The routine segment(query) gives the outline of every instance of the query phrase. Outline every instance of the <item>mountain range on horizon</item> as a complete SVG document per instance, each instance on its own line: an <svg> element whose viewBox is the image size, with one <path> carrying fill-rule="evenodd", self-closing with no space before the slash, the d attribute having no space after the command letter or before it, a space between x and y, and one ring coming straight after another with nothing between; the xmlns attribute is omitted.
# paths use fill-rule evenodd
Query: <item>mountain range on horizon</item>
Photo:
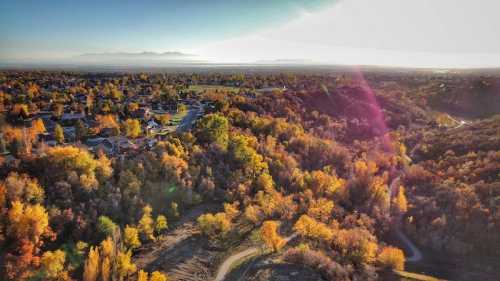
<svg viewBox="0 0 500 281"><path fill-rule="evenodd" d="M196 57L196 55L190 54L185 53L177 51L156 52L146 51L141 52L113 52L91 53L85 53L76 57L79 58L93 58L91 57L100 58L129 59L127 58L136 59L169 59L184 59Z"/></svg>

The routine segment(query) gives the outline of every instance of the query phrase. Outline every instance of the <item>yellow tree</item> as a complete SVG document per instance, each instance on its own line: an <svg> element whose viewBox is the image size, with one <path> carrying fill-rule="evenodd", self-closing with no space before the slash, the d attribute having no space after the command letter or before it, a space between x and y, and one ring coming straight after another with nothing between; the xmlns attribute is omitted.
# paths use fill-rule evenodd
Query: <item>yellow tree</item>
<svg viewBox="0 0 500 281"><path fill-rule="evenodd" d="M155 271L151 274L150 281L168 281L168 280L167 276L162 273L158 271Z"/></svg>
<svg viewBox="0 0 500 281"><path fill-rule="evenodd" d="M125 246L129 249L133 249L137 248L141 246L141 243L139 239L139 232L137 228L130 226L127 225L124 230L124 240Z"/></svg>
<svg viewBox="0 0 500 281"><path fill-rule="evenodd" d="M148 279L148 273L142 270L141 270L138 272L137 281L148 281L149 277Z"/></svg>
<svg viewBox="0 0 500 281"><path fill-rule="evenodd" d="M263 240L268 247L272 249L276 252L280 250L285 244L285 240L278 234L277 230L279 226L279 223L275 221L265 221L262 226L260 230L261 239Z"/></svg>
<svg viewBox="0 0 500 281"><path fill-rule="evenodd" d="M54 134L54 136L58 144L60 144L64 143L64 131L60 124L56 124Z"/></svg>
<svg viewBox="0 0 500 281"><path fill-rule="evenodd" d="M208 214L204 214L198 217L197 221L202 232L210 238L212 239L217 238L223 238L231 229L231 221L227 217L226 213L218 213L214 215L209 213Z"/></svg>
<svg viewBox="0 0 500 281"><path fill-rule="evenodd" d="M168 228L167 218L163 215L158 215L156 219L155 226L155 230L157 234L161 234L162 232Z"/></svg>
<svg viewBox="0 0 500 281"><path fill-rule="evenodd" d="M50 234L49 220L48 215L44 207L39 204L33 205L26 205L18 201L14 201L8 213L9 224L8 227L8 232L17 239L28 239L36 245L38 244L42 236Z"/></svg>
<svg viewBox="0 0 500 281"><path fill-rule="evenodd" d="M123 125L125 130L125 134L127 137L134 138L138 137L141 133L141 125L138 119L127 119L124 123Z"/></svg>
<svg viewBox="0 0 500 281"><path fill-rule="evenodd" d="M140 231L144 236L145 238L150 240L154 240L154 221L151 216L152 212L152 208L148 205L146 205L143 209L143 215L139 221L138 226Z"/></svg>
<svg viewBox="0 0 500 281"><path fill-rule="evenodd" d="M40 262L42 266L44 272L47 277L51 279L58 277L62 272L64 269L65 258L65 254L64 252L60 250L55 250L57 251L48 251L43 254L41 259Z"/></svg>
<svg viewBox="0 0 500 281"><path fill-rule="evenodd" d="M132 252L129 251L125 252L119 252L116 259L118 276L120 280L122 280L126 277L127 277L136 272L136 265L132 262L131 257L131 253Z"/></svg>
<svg viewBox="0 0 500 281"><path fill-rule="evenodd" d="M42 120L43 119L37 119L32 121L32 125L31 128L34 134L39 135L37 134L45 133L46 131L46 129Z"/></svg>
<svg viewBox="0 0 500 281"><path fill-rule="evenodd" d="M108 257L111 259L113 259L114 258L116 246L115 243L112 238L108 236L106 239L101 242L100 247L101 251L100 252L103 258L104 257Z"/></svg>
<svg viewBox="0 0 500 281"><path fill-rule="evenodd" d="M377 260L381 267L388 268L399 270L404 270L405 257L403 251L400 249L395 247L389 246L388 247L384 247L378 256Z"/></svg>
<svg viewBox="0 0 500 281"><path fill-rule="evenodd" d="M96 281L99 274L99 270L100 258L99 251L97 247L91 247L89 252L88 257L84 265L83 278L84 281Z"/></svg>
<svg viewBox="0 0 500 281"><path fill-rule="evenodd" d="M403 214L406 213L407 209L407 200L405 194L405 190L403 186L400 186L398 192L398 194L394 197L392 206L393 206L395 211L399 214Z"/></svg>
<svg viewBox="0 0 500 281"><path fill-rule="evenodd" d="M107 257L104 257L101 267L101 280L103 281L107 281L110 279L111 271L111 263L110 258L106 256Z"/></svg>
<svg viewBox="0 0 500 281"><path fill-rule="evenodd" d="M294 229L299 235L321 241L331 241L333 237L333 232L326 224L319 222L312 218L307 215L302 215L299 219L294 225Z"/></svg>

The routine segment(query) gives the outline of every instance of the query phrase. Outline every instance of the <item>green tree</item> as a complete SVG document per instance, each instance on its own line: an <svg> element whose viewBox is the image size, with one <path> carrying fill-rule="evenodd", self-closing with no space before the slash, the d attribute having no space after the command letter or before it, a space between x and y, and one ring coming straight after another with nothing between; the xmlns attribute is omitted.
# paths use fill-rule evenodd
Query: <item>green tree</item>
<svg viewBox="0 0 500 281"><path fill-rule="evenodd" d="M197 136L202 142L211 143L215 143L225 148L227 144L229 137L229 122L227 118L221 115L217 114L210 114L203 117L200 121L198 127L198 132Z"/></svg>
<svg viewBox="0 0 500 281"><path fill-rule="evenodd" d="M98 230L105 236L113 236L118 227L109 217L105 216L100 216L98 219Z"/></svg>

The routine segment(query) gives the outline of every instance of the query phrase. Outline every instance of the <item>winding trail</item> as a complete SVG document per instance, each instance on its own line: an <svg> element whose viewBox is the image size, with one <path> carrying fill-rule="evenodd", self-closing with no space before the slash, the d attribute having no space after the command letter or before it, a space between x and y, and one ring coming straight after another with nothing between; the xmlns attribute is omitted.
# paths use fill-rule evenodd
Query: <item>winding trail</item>
<svg viewBox="0 0 500 281"><path fill-rule="evenodd" d="M223 281L225 277L231 268L232 265L236 262L244 258L253 254L257 253L260 249L259 247L252 247L232 255L225 260L220 266L217 272L217 274L214 280L215 281ZM285 244L289 242L289 241L297 236L297 234L295 233L285 238Z"/></svg>
<svg viewBox="0 0 500 281"><path fill-rule="evenodd" d="M395 225L396 225L394 229L398 239L402 241L411 252L412 254L411 256L405 257L406 262L417 262L421 260L423 256L421 252L411 240L402 232L401 227L401 216L398 216L395 220ZM389 211L390 209L390 203L393 197L396 196L396 191L400 182L400 176L398 176L392 180L389 186L389 190L388 190L391 200L389 200ZM405 155L411 162L411 158L405 154Z"/></svg>
<svg viewBox="0 0 500 281"><path fill-rule="evenodd" d="M411 256L405 257L406 262L417 262L421 260L423 256L421 252L409 238L401 231L399 223L398 223L395 229L395 232L399 239L411 250L412 254Z"/></svg>

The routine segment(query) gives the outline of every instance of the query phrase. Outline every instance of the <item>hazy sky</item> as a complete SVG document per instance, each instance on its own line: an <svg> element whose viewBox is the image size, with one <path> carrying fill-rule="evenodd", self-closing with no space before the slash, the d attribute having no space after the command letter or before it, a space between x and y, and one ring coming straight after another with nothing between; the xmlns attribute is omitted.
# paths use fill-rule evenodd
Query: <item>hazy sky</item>
<svg viewBox="0 0 500 281"><path fill-rule="evenodd" d="M326 1L297 0L255 1L150 1L69 1L22 1L0 0L0 60L28 59L61 59L91 52L102 52L179 51L197 54L201 58L219 62L247 62L282 59L298 59L318 63L453 67L469 67L500 66L500 1L494 0L352 0Z"/></svg>

